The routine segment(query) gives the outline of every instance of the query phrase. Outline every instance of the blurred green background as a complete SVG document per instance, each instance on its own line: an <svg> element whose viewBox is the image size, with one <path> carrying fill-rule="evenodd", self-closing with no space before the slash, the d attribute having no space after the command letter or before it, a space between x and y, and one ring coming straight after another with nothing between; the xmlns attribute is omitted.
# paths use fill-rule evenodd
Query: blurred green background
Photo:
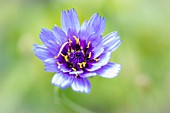
<svg viewBox="0 0 170 113"><path fill-rule="evenodd" d="M0 113L77 113L75 112L86 113L90 112L99 113L170 113L170 57L170 20L169 22L170 14L170 0L0 0ZM62 10L74 8L77 10L81 24L85 20L89 19L91 15L97 12L106 18L106 28L104 36L112 31L118 31L123 42L122 43L118 50L113 53L111 61L122 64L123 67L120 73L116 78L110 79L99 77L90 78L92 86L91 93L87 94L76 93L69 88L65 90L60 90L61 98L59 100L56 89L51 83L51 79L54 73L49 73L44 71L42 62L34 56L32 49L32 43L42 44L39 38L40 29L44 27L50 29L55 25L55 24L61 26L60 18Z"/></svg>

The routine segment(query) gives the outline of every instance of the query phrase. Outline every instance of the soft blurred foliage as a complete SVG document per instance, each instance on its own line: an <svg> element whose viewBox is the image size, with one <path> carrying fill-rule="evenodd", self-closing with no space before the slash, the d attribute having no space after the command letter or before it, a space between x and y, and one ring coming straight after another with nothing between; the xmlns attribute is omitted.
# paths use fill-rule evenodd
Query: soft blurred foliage
<svg viewBox="0 0 170 113"><path fill-rule="evenodd" d="M78 113L144 113L170 113L170 87L170 34L170 7L170 0L0 0L0 113ZM111 61L122 64L123 67L120 73L116 78L110 79L99 77L90 78L92 85L92 89L90 94L83 94L74 92L69 88L65 90L59 90L59 95L56 88L51 83L51 79L54 73L49 73L44 71L42 62L34 56L32 49L32 44L37 43L42 44L39 38L40 29L45 27L51 29L55 24L61 26L60 18L62 10L65 10L73 8L77 10L81 24L84 20L88 20L92 14L97 12L106 18L106 29L104 35L112 31L118 31L123 42L118 50L113 53Z"/></svg>

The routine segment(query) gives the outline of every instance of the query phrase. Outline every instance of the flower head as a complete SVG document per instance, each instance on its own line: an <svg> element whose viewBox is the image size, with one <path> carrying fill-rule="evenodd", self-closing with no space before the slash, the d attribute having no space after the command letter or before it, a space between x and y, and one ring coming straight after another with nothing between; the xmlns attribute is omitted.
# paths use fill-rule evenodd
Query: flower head
<svg viewBox="0 0 170 113"><path fill-rule="evenodd" d="M109 61L111 57L111 53L117 49L121 43L117 32L112 32L106 36L102 37L105 27L105 18L101 17L97 14L95 14L91 17L89 21L84 21L81 27L79 21L76 11L73 9L62 12L62 29L55 25L52 31L45 28L43 28L40 34L40 38L44 45L40 45L34 44L34 52L37 57L43 61L45 67L45 71L57 73L52 77L52 84L60 87L63 89L68 88L66 87L71 86L74 91L79 92L85 93L89 93L91 89L91 85L88 79L90 77L98 75L103 77L110 78L117 76L121 68L120 64L113 63Z"/></svg>

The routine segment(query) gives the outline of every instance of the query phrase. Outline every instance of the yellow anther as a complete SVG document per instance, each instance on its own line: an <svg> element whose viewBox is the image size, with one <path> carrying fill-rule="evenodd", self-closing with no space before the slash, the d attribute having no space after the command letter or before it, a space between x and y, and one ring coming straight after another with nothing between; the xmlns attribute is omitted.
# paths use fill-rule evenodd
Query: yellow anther
<svg viewBox="0 0 170 113"><path fill-rule="evenodd" d="M89 41L86 48L89 48L90 46L91 41L90 43Z"/></svg>
<svg viewBox="0 0 170 113"><path fill-rule="evenodd" d="M72 68L73 71L76 71L76 68Z"/></svg>
<svg viewBox="0 0 170 113"><path fill-rule="evenodd" d="M63 56L66 62L68 62L69 58L68 60L68 55L65 55L61 53L60 52L61 56Z"/></svg>
<svg viewBox="0 0 170 113"><path fill-rule="evenodd" d="M87 66L86 65L86 62L82 62L83 67Z"/></svg>
<svg viewBox="0 0 170 113"><path fill-rule="evenodd" d="M80 43L79 38L78 38L75 36L73 36L76 41L77 42L75 43L80 45Z"/></svg>
<svg viewBox="0 0 170 113"><path fill-rule="evenodd" d="M64 58L67 63L69 59L68 60L68 56L67 54Z"/></svg>
<svg viewBox="0 0 170 113"><path fill-rule="evenodd" d="M65 55L61 53L60 52L61 56L63 56L64 58Z"/></svg>
<svg viewBox="0 0 170 113"><path fill-rule="evenodd" d="M94 58L94 59L97 63L100 59L101 58Z"/></svg>
<svg viewBox="0 0 170 113"><path fill-rule="evenodd" d="M57 62L58 65L61 65L59 64L61 63Z"/></svg>
<svg viewBox="0 0 170 113"><path fill-rule="evenodd" d="M59 58L57 57L59 56L54 56L55 59Z"/></svg>
<svg viewBox="0 0 170 113"><path fill-rule="evenodd" d="M88 58L91 58L91 53L90 51Z"/></svg>
<svg viewBox="0 0 170 113"><path fill-rule="evenodd" d="M78 65L81 67L79 68L83 68L82 65L82 63L78 63Z"/></svg>
<svg viewBox="0 0 170 113"><path fill-rule="evenodd" d="M79 68L82 68L86 66L86 62L81 62L83 63L79 63L77 64L81 67Z"/></svg>

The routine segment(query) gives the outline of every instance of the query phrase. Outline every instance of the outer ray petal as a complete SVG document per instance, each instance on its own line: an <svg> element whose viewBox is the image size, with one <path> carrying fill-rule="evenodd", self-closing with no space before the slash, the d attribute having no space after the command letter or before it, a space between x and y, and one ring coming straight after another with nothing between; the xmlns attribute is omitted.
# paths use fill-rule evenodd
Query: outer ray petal
<svg viewBox="0 0 170 113"><path fill-rule="evenodd" d="M87 80L89 79L83 78L74 78L74 80L72 84L71 85L72 89L77 92L85 93L89 93L91 89L91 85L89 81Z"/></svg>
<svg viewBox="0 0 170 113"><path fill-rule="evenodd" d="M57 60L53 58L48 58L50 59L47 59L43 62L45 67L45 71L52 72L59 72L58 66L56 62L57 62Z"/></svg>
<svg viewBox="0 0 170 113"><path fill-rule="evenodd" d="M91 19L88 21L87 28L90 32L95 32L97 36L98 35L102 35L104 31L106 25L105 18L104 17L100 17L97 13L93 15L92 15Z"/></svg>
<svg viewBox="0 0 170 113"><path fill-rule="evenodd" d="M113 32L109 34L104 37L102 43L106 52L113 52L114 51L120 46L121 42L120 37L119 37L117 32Z"/></svg>
<svg viewBox="0 0 170 113"><path fill-rule="evenodd" d="M117 76L121 68L121 65L119 64L117 64L110 62L109 63L103 66L98 70L95 71L98 75L106 78L113 78Z"/></svg>
<svg viewBox="0 0 170 113"><path fill-rule="evenodd" d="M33 51L34 49L34 53L37 57L43 61L49 58L52 58L54 56L49 52L47 47L43 45L42 47L42 45L34 44L33 47L34 45Z"/></svg>
<svg viewBox="0 0 170 113"><path fill-rule="evenodd" d="M63 89L64 89L71 85L73 81L74 77L75 76L71 76L67 74L61 73L57 73L53 76L52 80L52 84L55 84L53 85L58 86L62 88Z"/></svg>
<svg viewBox="0 0 170 113"><path fill-rule="evenodd" d="M62 13L62 28L65 32L66 33L68 32L66 31L70 28L76 29L77 33L79 31L80 27L80 25L77 13L74 9L70 9L72 10L64 11Z"/></svg>
<svg viewBox="0 0 170 113"><path fill-rule="evenodd" d="M52 30L52 31L54 35L57 39L57 44L61 45L67 41L68 41L67 37L64 31L57 26L55 25Z"/></svg>
<svg viewBox="0 0 170 113"><path fill-rule="evenodd" d="M100 68L108 63L111 57L111 53L109 52L105 52L107 53L103 53L98 57L99 59L99 61L95 62L88 62L88 67L85 69L88 71L94 71Z"/></svg>
<svg viewBox="0 0 170 113"><path fill-rule="evenodd" d="M41 39L45 46L47 46L47 47L51 54L56 55L57 54L60 47L57 43L58 42L58 38L54 36L54 34L49 30L45 28L43 28L40 35L40 39Z"/></svg>

